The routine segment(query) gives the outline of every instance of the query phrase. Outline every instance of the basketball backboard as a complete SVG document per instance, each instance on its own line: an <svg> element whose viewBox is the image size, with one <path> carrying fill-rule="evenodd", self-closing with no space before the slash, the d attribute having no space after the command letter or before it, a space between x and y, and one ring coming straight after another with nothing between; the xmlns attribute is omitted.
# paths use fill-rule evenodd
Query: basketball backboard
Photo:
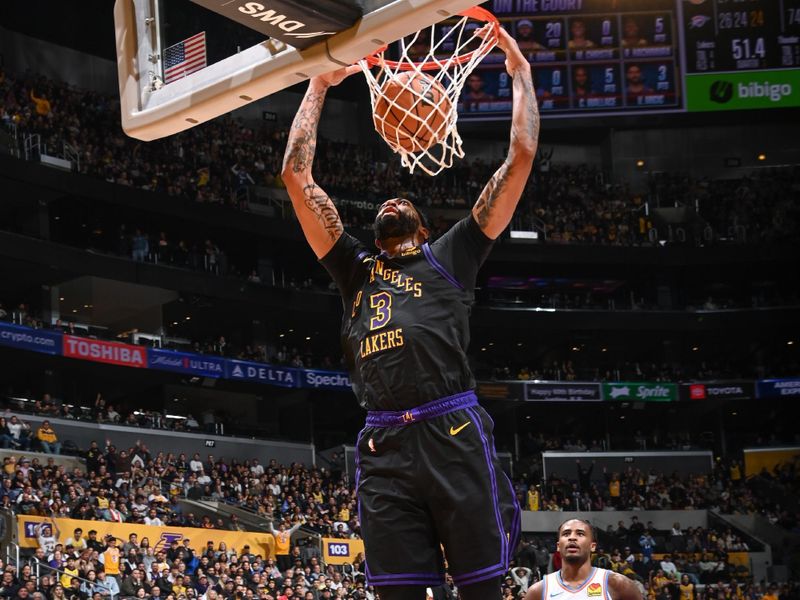
<svg viewBox="0 0 800 600"><path fill-rule="evenodd" d="M354 63L385 45L474 6L477 0L328 0L309 2L282 0L254 2L241 0L116 0L114 10L123 130L130 136L147 141L164 137L189 128L317 75Z"/></svg>

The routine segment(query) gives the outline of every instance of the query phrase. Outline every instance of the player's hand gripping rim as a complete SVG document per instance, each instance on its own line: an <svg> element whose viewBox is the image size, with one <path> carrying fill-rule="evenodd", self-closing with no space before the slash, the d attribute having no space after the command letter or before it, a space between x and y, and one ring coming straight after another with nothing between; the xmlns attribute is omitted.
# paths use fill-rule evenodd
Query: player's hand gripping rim
<svg viewBox="0 0 800 600"><path fill-rule="evenodd" d="M313 77L312 82L316 81L323 84L327 87L336 86L340 84L345 79L351 75L360 71L361 67L357 64L356 64L334 70L324 74Z"/></svg>
<svg viewBox="0 0 800 600"><path fill-rule="evenodd" d="M522 69L526 70L530 73L530 65L528 61L521 51L515 39L501 26L495 23L487 23L474 32L474 35L484 39L493 34L497 37L497 47L501 49L506 55L505 67L509 75L513 76Z"/></svg>

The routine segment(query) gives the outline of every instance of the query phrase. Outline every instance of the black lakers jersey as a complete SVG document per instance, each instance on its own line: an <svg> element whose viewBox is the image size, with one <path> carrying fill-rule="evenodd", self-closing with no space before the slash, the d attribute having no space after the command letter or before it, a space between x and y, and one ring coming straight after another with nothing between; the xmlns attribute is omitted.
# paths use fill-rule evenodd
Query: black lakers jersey
<svg viewBox="0 0 800 600"><path fill-rule="evenodd" d="M370 254L363 244L345 232L321 262L336 281L343 298L342 343L354 390L361 406L369 410L406 410L433 400L473 389L476 384L469 368L466 352L469 342L469 317L477 272L494 243L480 229L470 214L433 243L409 249L394 257Z"/></svg>

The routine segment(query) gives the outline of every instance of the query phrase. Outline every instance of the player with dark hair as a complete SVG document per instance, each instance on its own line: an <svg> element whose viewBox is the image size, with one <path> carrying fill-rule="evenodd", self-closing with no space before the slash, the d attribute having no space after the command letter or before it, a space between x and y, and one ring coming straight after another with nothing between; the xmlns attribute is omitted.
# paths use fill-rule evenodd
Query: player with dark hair
<svg viewBox="0 0 800 600"><path fill-rule="evenodd" d="M523 52L544 50L545 48L535 39L533 25L532 21L528 19L521 19L516 24L516 35L515 37L518 45Z"/></svg>
<svg viewBox="0 0 800 600"><path fill-rule="evenodd" d="M642 600L642 595L634 582L623 575L604 569L593 567L591 563L591 556L596 547L595 529L586 519L574 518L563 521L558 530L557 549L563 559L560 570L549 574L529 588L524 600L547 600L558 595L560 600Z"/></svg>
<svg viewBox="0 0 800 600"><path fill-rule="evenodd" d="M630 105L636 105L639 98L653 93L653 89L648 86L644 80L641 67L637 64L629 64L626 69L626 89L627 103Z"/></svg>
<svg viewBox="0 0 800 600"><path fill-rule="evenodd" d="M573 94L575 98L588 98L591 94L591 82L587 68L583 66L577 66L573 73L573 79L574 83L573 88Z"/></svg>
<svg viewBox="0 0 800 600"><path fill-rule="evenodd" d="M575 18L570 21L570 38L568 42L568 49L580 49L593 48L597 45L592 40L587 37L587 29L585 21L581 18Z"/></svg>
<svg viewBox="0 0 800 600"><path fill-rule="evenodd" d="M648 44L648 40L640 35L640 31L639 24L634 17L629 16L625 18L623 25L623 30L622 45L626 47L643 46Z"/></svg>
<svg viewBox="0 0 800 600"><path fill-rule="evenodd" d="M461 96L461 100L464 104L465 110L476 110L481 102L487 102L494 101L495 97L484 89L484 81L480 73L473 71L467 78L464 90Z"/></svg>
<svg viewBox="0 0 800 600"><path fill-rule="evenodd" d="M282 175L308 243L340 288L344 305L342 332L344 350L356 396L368 413L366 426L357 438L356 482L368 582L377 587L382 600L424 600L426 588L444 583L444 556L463 600L499 600L501 583L517 544L521 523L513 487L503 472L494 449L491 418L478 404L466 353L469 340L468 320L478 271L496 239L510 221L530 173L537 148L539 121L530 65L511 36L500 27L497 47L506 54L505 68L513 80L512 131L508 155L484 189L470 213L434 242L428 243L429 232L413 203L400 197L381 203L375 221L375 244L381 254L372 254L355 238L345 232L333 202L311 177L317 129L327 89L358 69L350 67L312 78L289 134ZM485 26L476 34L486 36L491 26Z"/></svg>

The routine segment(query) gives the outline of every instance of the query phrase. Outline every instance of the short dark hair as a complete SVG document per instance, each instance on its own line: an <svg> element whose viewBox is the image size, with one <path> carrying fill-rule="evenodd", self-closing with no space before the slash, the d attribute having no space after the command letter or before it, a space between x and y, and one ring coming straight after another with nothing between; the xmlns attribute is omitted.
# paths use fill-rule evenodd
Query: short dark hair
<svg viewBox="0 0 800 600"><path fill-rule="evenodd" d="M591 535L592 540L597 542L597 538L595 529L591 522L583 518L577 517L572 517L563 521L559 526L557 532L557 536L560 537L560 532L562 528L567 522L575 520L585 524L589 528Z"/></svg>

